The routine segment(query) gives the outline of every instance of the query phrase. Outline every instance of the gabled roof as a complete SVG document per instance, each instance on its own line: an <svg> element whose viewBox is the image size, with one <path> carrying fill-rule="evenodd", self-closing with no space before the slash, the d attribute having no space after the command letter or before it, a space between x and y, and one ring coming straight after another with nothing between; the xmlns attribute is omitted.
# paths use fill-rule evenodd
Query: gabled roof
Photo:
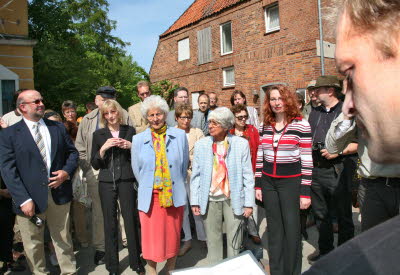
<svg viewBox="0 0 400 275"><path fill-rule="evenodd" d="M173 25L169 27L169 29L160 35L161 38L188 26L198 22L208 17L216 14L220 12L241 2L247 1L249 0L195 0L189 8L178 18Z"/></svg>

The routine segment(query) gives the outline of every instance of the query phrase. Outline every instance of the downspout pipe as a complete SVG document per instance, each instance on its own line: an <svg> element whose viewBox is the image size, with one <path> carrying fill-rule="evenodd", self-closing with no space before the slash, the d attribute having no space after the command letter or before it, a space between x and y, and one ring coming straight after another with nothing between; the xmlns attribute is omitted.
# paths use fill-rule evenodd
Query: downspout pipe
<svg viewBox="0 0 400 275"><path fill-rule="evenodd" d="M318 0L318 13L319 27L319 31L320 49L320 55L321 71L321 75L325 75L325 68L324 55L324 51L323 32L322 17L321 4L321 0Z"/></svg>

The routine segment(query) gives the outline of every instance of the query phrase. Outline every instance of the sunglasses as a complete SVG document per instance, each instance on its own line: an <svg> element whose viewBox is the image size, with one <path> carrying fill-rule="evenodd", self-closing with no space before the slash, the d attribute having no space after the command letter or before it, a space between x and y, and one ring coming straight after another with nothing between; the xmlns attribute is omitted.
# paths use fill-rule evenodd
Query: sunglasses
<svg viewBox="0 0 400 275"><path fill-rule="evenodd" d="M248 116L237 116L235 117L239 120L247 120L248 118Z"/></svg>
<svg viewBox="0 0 400 275"><path fill-rule="evenodd" d="M43 99L39 99L29 102L23 102L20 104L34 104L39 105L37 104L43 103Z"/></svg>

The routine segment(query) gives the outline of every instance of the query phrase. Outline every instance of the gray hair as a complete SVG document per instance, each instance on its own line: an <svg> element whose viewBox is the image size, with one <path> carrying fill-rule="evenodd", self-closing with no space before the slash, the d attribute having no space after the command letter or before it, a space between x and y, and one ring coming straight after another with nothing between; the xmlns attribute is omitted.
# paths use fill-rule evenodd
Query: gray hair
<svg viewBox="0 0 400 275"><path fill-rule="evenodd" d="M159 109L166 115L167 115L169 111L169 107L165 99L158 95L152 95L148 97L142 102L141 111L143 117L148 123L147 116L148 112L152 109Z"/></svg>
<svg viewBox="0 0 400 275"><path fill-rule="evenodd" d="M235 122L235 118L232 112L226 107L219 107L209 113L207 121L213 120L220 124L222 128L229 130L229 129L233 128Z"/></svg>

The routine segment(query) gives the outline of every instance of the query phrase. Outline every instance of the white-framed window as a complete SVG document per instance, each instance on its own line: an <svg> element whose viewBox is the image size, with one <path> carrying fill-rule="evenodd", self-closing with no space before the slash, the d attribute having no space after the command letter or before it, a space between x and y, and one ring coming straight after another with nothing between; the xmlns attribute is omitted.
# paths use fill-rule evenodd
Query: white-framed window
<svg viewBox="0 0 400 275"><path fill-rule="evenodd" d="M190 59L190 47L189 38L185 38L179 41L178 42L178 61L182 61L185 60Z"/></svg>
<svg viewBox="0 0 400 275"><path fill-rule="evenodd" d="M223 68L223 85L224 87L229 86L234 86L235 84L235 77L234 72L234 68L233 66L231 67Z"/></svg>
<svg viewBox="0 0 400 275"><path fill-rule="evenodd" d="M233 52L232 39L232 26L231 22L228 22L221 25L220 26L221 46L221 55L223 55L228 54Z"/></svg>
<svg viewBox="0 0 400 275"><path fill-rule="evenodd" d="M266 33L276 31L280 29L279 9L279 7L277 3L266 7L265 8L265 17L266 29Z"/></svg>
<svg viewBox="0 0 400 275"><path fill-rule="evenodd" d="M198 63L199 65L207 63L212 61L212 40L211 27L207 27L207 28L200 30L197 32L198 46Z"/></svg>
<svg viewBox="0 0 400 275"><path fill-rule="evenodd" d="M0 115L4 115L4 114L9 112L9 111L13 110L14 100L14 92L19 89L19 76L2 65L0 63L0 97L1 101L0 108Z"/></svg>

